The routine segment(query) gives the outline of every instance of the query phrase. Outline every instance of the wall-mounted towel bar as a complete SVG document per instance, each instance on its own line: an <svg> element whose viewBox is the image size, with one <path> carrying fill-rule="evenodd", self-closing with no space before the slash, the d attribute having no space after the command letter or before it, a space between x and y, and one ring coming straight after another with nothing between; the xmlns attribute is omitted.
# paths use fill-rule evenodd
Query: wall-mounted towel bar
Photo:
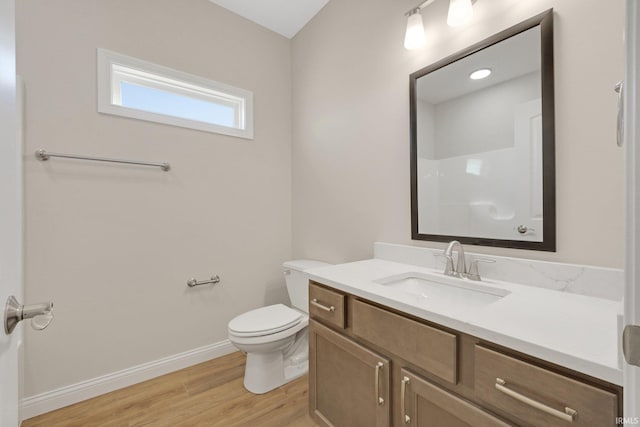
<svg viewBox="0 0 640 427"><path fill-rule="evenodd" d="M208 284L216 284L220 282L221 280L219 276L217 275L213 275L210 280L203 281L199 281L194 278L192 278L186 282L189 287L193 287Z"/></svg>
<svg viewBox="0 0 640 427"><path fill-rule="evenodd" d="M38 160L45 161L52 157L56 157L74 159L94 161L105 162L129 164L147 166L160 167L164 171L170 171L170 164L166 162L161 163L157 162L150 162L127 160L107 158L88 156L73 155L49 152L45 150L41 149L35 152L35 155Z"/></svg>

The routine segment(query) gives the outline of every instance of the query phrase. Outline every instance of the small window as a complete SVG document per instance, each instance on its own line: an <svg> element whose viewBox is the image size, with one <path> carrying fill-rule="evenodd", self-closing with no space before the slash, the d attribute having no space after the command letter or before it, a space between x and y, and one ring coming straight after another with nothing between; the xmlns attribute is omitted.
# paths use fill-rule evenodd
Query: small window
<svg viewBox="0 0 640 427"><path fill-rule="evenodd" d="M104 113L229 135L253 139L253 96L252 92L238 88L102 49L98 49L98 111Z"/></svg>

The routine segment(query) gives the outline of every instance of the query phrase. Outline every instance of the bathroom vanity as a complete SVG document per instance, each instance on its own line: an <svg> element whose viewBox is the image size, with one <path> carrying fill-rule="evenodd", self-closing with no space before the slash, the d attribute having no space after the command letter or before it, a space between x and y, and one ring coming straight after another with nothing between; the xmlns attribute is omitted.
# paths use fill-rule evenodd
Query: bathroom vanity
<svg viewBox="0 0 640 427"><path fill-rule="evenodd" d="M618 367L615 319L619 304L613 301L488 279L478 283L440 276L438 270L377 259L311 270L309 287L310 315L310 414L319 425L334 426L549 426L616 426L616 417L622 416L622 374ZM438 285L451 288L456 298L450 298Z"/></svg>

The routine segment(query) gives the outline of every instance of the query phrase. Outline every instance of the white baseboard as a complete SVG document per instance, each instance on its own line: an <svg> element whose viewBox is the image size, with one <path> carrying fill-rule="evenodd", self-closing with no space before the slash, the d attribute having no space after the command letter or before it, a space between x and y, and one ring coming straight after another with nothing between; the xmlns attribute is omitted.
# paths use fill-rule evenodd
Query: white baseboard
<svg viewBox="0 0 640 427"><path fill-rule="evenodd" d="M141 382L231 353L238 350L227 340L223 341L143 364L61 388L22 399L21 404L21 411L22 419L27 419L125 387Z"/></svg>

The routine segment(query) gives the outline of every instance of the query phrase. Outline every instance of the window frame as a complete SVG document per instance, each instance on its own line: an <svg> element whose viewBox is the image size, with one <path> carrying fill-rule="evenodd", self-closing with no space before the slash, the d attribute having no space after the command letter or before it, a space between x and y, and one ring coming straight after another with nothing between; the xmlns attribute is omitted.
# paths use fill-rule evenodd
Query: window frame
<svg viewBox="0 0 640 427"><path fill-rule="evenodd" d="M97 48L98 105L98 112L108 114L227 135L253 140L253 93L250 91L128 56L104 49ZM122 82L214 103L234 109L234 127L230 127L122 106L121 87Z"/></svg>

